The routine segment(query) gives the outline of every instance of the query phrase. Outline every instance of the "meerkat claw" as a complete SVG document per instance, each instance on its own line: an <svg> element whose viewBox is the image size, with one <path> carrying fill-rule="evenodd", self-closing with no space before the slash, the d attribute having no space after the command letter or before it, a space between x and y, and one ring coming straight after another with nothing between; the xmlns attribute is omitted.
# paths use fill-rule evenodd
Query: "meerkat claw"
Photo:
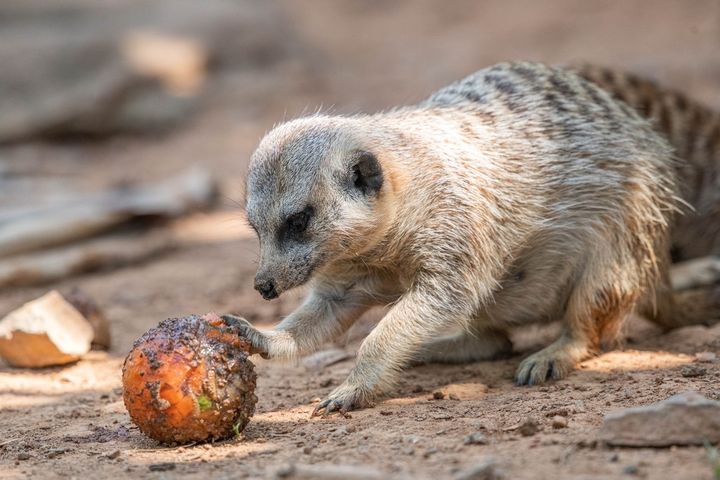
<svg viewBox="0 0 720 480"><path fill-rule="evenodd" d="M334 413L338 413L344 417L348 416L347 412L349 409L339 401L331 399L326 399L318 404L311 413L311 417L321 416L323 418L327 417Z"/></svg>
<svg viewBox="0 0 720 480"><path fill-rule="evenodd" d="M267 359L268 355L267 348L263 334L258 330L247 320L245 318L230 314L226 314L221 316L224 321L238 327L242 336L246 338L251 344L249 354L259 354L262 358Z"/></svg>

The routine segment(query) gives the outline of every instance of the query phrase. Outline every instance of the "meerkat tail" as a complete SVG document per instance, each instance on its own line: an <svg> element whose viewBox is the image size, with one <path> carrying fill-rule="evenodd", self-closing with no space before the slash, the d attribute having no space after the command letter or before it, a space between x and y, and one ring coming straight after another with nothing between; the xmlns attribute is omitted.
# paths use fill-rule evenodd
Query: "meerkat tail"
<svg viewBox="0 0 720 480"><path fill-rule="evenodd" d="M638 308L639 313L665 329L670 329L692 325L710 325L720 322L720 256L709 256L700 259L696 259L675 264L670 268L669 277L664 278L654 292L654 296L645 298Z"/></svg>
<svg viewBox="0 0 720 480"><path fill-rule="evenodd" d="M713 285L700 286L685 290L673 292L665 299L659 308L642 312L646 317L663 328L670 329L693 325L710 325L720 322L720 283Z"/></svg>

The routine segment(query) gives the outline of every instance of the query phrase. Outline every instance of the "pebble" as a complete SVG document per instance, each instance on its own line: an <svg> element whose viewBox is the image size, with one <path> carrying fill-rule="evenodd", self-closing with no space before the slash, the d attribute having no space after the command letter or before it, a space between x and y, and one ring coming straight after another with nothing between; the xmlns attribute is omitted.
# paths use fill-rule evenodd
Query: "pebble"
<svg viewBox="0 0 720 480"><path fill-rule="evenodd" d="M487 458L481 462L459 473L454 476L454 480L497 480L504 477L497 469L495 460L491 458Z"/></svg>
<svg viewBox="0 0 720 480"><path fill-rule="evenodd" d="M475 432L468 435L464 438L463 443L466 445L484 445L488 443L486 436L480 432Z"/></svg>
<svg viewBox="0 0 720 480"><path fill-rule="evenodd" d="M564 417L559 415L557 415L552 418L552 427L555 429L562 429L567 427L568 426L568 422L567 418Z"/></svg>
<svg viewBox="0 0 720 480"><path fill-rule="evenodd" d="M19 453L17 456L17 460L22 460L20 461L28 460L32 457L27 453L22 452L24 453Z"/></svg>
<svg viewBox="0 0 720 480"><path fill-rule="evenodd" d="M111 459L115 459L119 457L121 453L120 450L116 450L106 455L106 458Z"/></svg>
<svg viewBox="0 0 720 480"><path fill-rule="evenodd" d="M67 450L63 448L55 448L57 449L52 449L47 452L46 455L47 458L52 459L57 457L66 452Z"/></svg>
<svg viewBox="0 0 720 480"><path fill-rule="evenodd" d="M707 368L703 366L694 364L684 365L681 370L681 374L683 377L690 378L704 376L707 372Z"/></svg>
<svg viewBox="0 0 720 480"><path fill-rule="evenodd" d="M431 400L441 400L445 398L445 394L441 391L435 391L432 393L432 397L428 398Z"/></svg>
<svg viewBox="0 0 720 480"><path fill-rule="evenodd" d="M637 475L639 471L639 470L638 466L634 465L629 465L625 467L624 466L623 472L624 474L631 475Z"/></svg>
<svg viewBox="0 0 720 480"><path fill-rule="evenodd" d="M432 455L437 453L438 451L438 449L433 447L425 451L422 456L424 457L422 458L428 458Z"/></svg>
<svg viewBox="0 0 720 480"><path fill-rule="evenodd" d="M520 426L518 430L522 436L532 436L536 434L539 429L538 424L535 420L531 418L527 418Z"/></svg>
<svg viewBox="0 0 720 480"><path fill-rule="evenodd" d="M147 467L151 471L156 471L158 472L174 470L177 466L173 463L166 462L164 463L152 464Z"/></svg>

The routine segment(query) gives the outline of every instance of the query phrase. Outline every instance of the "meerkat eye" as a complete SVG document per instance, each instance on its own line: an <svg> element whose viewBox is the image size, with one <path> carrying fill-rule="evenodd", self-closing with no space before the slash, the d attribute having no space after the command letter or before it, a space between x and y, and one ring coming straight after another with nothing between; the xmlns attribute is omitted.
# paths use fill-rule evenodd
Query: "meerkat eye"
<svg viewBox="0 0 720 480"><path fill-rule="evenodd" d="M286 220L286 224L288 232L294 234L298 234L302 233L306 230L310 220L313 213L313 208L309 206L301 211L292 215Z"/></svg>

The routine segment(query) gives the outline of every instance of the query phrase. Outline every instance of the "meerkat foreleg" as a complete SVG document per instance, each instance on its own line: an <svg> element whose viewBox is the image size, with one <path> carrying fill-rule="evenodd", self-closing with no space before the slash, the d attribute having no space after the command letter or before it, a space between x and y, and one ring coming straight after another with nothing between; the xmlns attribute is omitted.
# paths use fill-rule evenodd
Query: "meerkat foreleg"
<svg viewBox="0 0 720 480"><path fill-rule="evenodd" d="M449 305L447 299L454 296L443 292L434 294L415 286L401 298L366 338L359 349L356 364L346 380L315 408L313 415L330 413L336 411L343 413L352 409L370 406L377 394L387 391L393 386L400 371L410 363L422 345L431 341L440 331L469 321L470 315L463 306Z"/></svg>
<svg viewBox="0 0 720 480"><path fill-rule="evenodd" d="M335 339L347 330L372 304L369 298L358 292L340 287L321 284L315 287L306 298L302 305L272 329L266 330L258 329L242 318L231 316L224 316L236 321L241 321L242 335L248 339L252 346L251 353L259 353L267 358L290 359L315 351L326 342Z"/></svg>
<svg viewBox="0 0 720 480"><path fill-rule="evenodd" d="M466 330L434 340L422 346L413 359L418 363L465 363L491 359L512 352L512 343L505 332L494 329L472 327Z"/></svg>

